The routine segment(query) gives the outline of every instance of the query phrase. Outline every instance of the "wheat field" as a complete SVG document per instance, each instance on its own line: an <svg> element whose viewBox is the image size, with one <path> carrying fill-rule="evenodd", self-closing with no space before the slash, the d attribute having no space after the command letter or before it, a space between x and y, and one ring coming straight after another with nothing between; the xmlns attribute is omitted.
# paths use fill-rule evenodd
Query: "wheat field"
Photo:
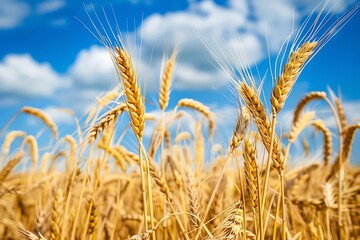
<svg viewBox="0 0 360 240"><path fill-rule="evenodd" d="M231 78L231 85L239 102L237 116L233 121L233 133L226 143L218 141L214 137L218 118L210 107L194 99L184 98L177 102L174 109L168 110L173 80L173 70L176 65L177 48L168 58L161 76L158 103L162 116L153 116L147 113L145 93L134 66L131 51L120 41L106 45L117 72L120 89L113 89L100 98L72 135L62 136L53 120L40 109L24 106L18 113L40 120L51 134L48 141L53 144L45 152L36 137L21 130L3 127L4 140L1 144L0 197L0 239L47 239L51 240L78 239L187 239L360 239L360 168L351 164L349 160L355 135L360 127L360 123L349 122L340 97L331 97L323 91L310 92L300 100L293 112L292 126L287 133L278 132L278 115L282 110L302 71L316 54L358 9L357 5L350 12L323 33L319 34L316 30L321 28L321 20L310 24L316 31L299 33L293 41L272 89L259 89L259 85L247 70L245 62L235 74L222 60L217 61ZM296 143L300 143L306 157L310 156L309 140L300 137L303 131L315 132L321 135L321 161L294 167L288 162L293 158L291 148ZM322 119L317 116L316 110L308 111L306 106L315 101L322 101L330 110L337 127L335 131L328 128ZM181 124L185 115L194 118L192 131L172 131L171 125ZM131 149L121 144L122 132L131 131L136 140ZM148 145L144 140L144 129L149 121L155 123ZM16 139L21 141L20 146L11 146ZM126 120L127 129L118 123ZM267 102L262 97L263 93L267 98Z"/></svg>

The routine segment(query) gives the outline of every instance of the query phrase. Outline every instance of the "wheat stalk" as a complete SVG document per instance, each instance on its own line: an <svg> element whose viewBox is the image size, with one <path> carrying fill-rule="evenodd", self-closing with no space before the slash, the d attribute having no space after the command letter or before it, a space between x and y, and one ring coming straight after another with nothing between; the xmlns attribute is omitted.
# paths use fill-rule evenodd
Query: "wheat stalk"
<svg viewBox="0 0 360 240"><path fill-rule="evenodd" d="M203 172L204 158L204 148L205 142L204 137L202 133L202 127L201 122L197 122L195 128L195 157L194 162L196 162L196 175L198 176Z"/></svg>
<svg viewBox="0 0 360 240"><path fill-rule="evenodd" d="M74 163L76 158L76 154L77 144L76 140L70 135L66 135L64 138L65 142L68 143L69 147L69 158L70 156L69 162L67 166L68 171L72 169Z"/></svg>

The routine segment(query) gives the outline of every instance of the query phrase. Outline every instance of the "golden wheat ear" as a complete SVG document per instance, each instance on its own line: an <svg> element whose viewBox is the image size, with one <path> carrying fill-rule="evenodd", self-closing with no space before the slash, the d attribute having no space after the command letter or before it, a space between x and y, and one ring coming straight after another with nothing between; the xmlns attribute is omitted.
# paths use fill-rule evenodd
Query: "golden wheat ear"
<svg viewBox="0 0 360 240"><path fill-rule="evenodd" d="M4 142L2 146L2 151L4 156L7 156L10 152L10 148L13 141L17 138L24 138L26 137L26 133L22 131L12 131L6 135Z"/></svg>
<svg viewBox="0 0 360 240"><path fill-rule="evenodd" d="M283 107L288 96L292 89L304 66L306 62L309 58L317 45L316 41L311 42L306 42L297 49L291 53L288 61L285 65L283 69L282 74L278 77L277 82L274 88L270 99L273 107L276 114L278 114Z"/></svg>
<svg viewBox="0 0 360 240"><path fill-rule="evenodd" d="M227 216L225 220L221 225L223 234L223 238L221 239L235 239L239 238L242 239L245 235L245 231L244 227L243 216L244 212L243 205L241 202L237 202L233 208Z"/></svg>
<svg viewBox="0 0 360 240"><path fill-rule="evenodd" d="M315 116L315 112L311 112L313 111L309 112L303 113L293 125L291 129L288 137L289 141L289 143L293 143L298 137L298 136L301 132Z"/></svg>
<svg viewBox="0 0 360 240"><path fill-rule="evenodd" d="M104 130L110 126L112 126L116 120L119 115L120 114L126 110L126 105L123 103L122 103L118 105L118 106L111 110L106 113L104 117L100 119L100 120L96 125L91 128L88 134L88 139L89 143L93 143L101 133Z"/></svg>
<svg viewBox="0 0 360 240"><path fill-rule="evenodd" d="M354 139L355 135L357 129L360 129L360 123L352 125L351 125L346 128L343 133L344 134L343 147L343 155L344 157L342 161L347 161L350 155Z"/></svg>
<svg viewBox="0 0 360 240"><path fill-rule="evenodd" d="M197 101L192 99L184 98L179 101L178 100L177 107L186 107L191 108L201 113L208 119L209 123L209 133L210 137L212 137L214 132L215 126L215 120L214 113L210 111L210 110L208 107L201 103Z"/></svg>
<svg viewBox="0 0 360 240"><path fill-rule="evenodd" d="M326 93L324 92L311 92L306 95L306 96L302 98L296 107L294 112L293 123L294 125L298 120L302 111L306 105L310 102L315 100L326 99Z"/></svg>
<svg viewBox="0 0 360 240"><path fill-rule="evenodd" d="M176 49L174 49L172 54L165 66L161 83L159 95L159 104L161 109L164 110L167 108L169 102L170 94L170 90L173 72L174 67L177 54L177 53Z"/></svg>
<svg viewBox="0 0 360 240"><path fill-rule="evenodd" d="M143 100L143 96L141 95L141 91L137 81L132 61L130 56L125 49L120 49L119 47L115 47L116 56L114 58L116 64L116 68L119 73L121 77L121 81L123 88L125 92L126 100L126 104L130 117L133 130L138 139L142 139L145 122L144 116L145 112L145 106Z"/></svg>
<svg viewBox="0 0 360 240"><path fill-rule="evenodd" d="M266 112L264 106L256 89L255 89L244 82L241 82L238 90L241 96L244 101L248 111L257 127L261 137L263 143L267 151L270 152L271 144L271 126L270 121ZM273 140L273 150L271 156L273 165L278 171L282 171L285 167L284 162L284 158L282 154L280 149L281 143L278 137L276 135Z"/></svg>
<svg viewBox="0 0 360 240"><path fill-rule="evenodd" d="M243 107L238 113L235 129L234 129L230 142L230 152L233 152L241 143L244 138L250 121L248 113L246 107Z"/></svg>
<svg viewBox="0 0 360 240"><path fill-rule="evenodd" d="M35 108L24 106L20 111L27 114L34 116L41 120L45 125L49 127L52 132L55 139L57 139L59 135L58 131L57 126L53 120L46 114L41 110L37 108Z"/></svg>
<svg viewBox="0 0 360 240"><path fill-rule="evenodd" d="M21 159L21 154L18 154L6 164L0 172L0 184L4 181L9 174L15 167L17 165L18 165Z"/></svg>
<svg viewBox="0 0 360 240"><path fill-rule="evenodd" d="M316 120L312 122L312 124L315 128L323 133L324 139L323 152L324 150L324 165L327 166L330 160L332 152L332 144L333 146L332 140L331 133L330 131L321 120Z"/></svg>

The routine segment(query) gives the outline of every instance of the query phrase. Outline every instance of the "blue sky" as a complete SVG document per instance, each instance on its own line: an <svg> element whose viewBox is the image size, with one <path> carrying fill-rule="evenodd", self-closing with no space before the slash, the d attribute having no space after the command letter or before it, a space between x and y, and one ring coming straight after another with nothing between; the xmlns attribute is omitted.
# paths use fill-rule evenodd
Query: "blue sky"
<svg viewBox="0 0 360 240"><path fill-rule="evenodd" d="M83 1L49 0L34 1L16 0L0 0L0 126L4 126L15 113L24 105L38 107L47 112L61 127L63 133L74 131L73 118L56 109L63 108L72 108L80 118L95 102L97 97L116 86L117 77L109 57L105 49L78 19L93 30L87 11L95 21L94 9L97 13L102 23L107 23L102 8L109 18L111 25L115 27L113 9L122 35L128 40L136 60L141 81L147 90L146 95L151 103L148 107L149 112L157 110L157 95L161 63L164 52L168 57L175 45L180 50L176 68L170 107L174 107L178 99L185 97L196 99L210 105L217 115L219 132L217 136L220 141L228 139L236 114L236 98L229 89L229 82L222 72L214 66L214 60L202 41L209 42L213 48L215 41L219 42L225 54L245 54L255 73L257 65L259 73L255 75L265 79L264 88L268 99L272 83L266 49L269 48L272 60L293 28L298 28L306 17L320 1L275 0L269 6L267 0L245 1L240 0L216 1L121 0ZM336 94L341 93L347 115L352 122L360 119L359 73L360 61L360 16L358 12L343 28L314 58L307 66L301 75L280 117L285 130L287 120L292 117L290 111L305 93L312 91L327 91L329 86ZM333 15L332 21L339 18L354 5L355 1L331 1L325 11ZM10 129L23 129L32 132L36 123L21 117L11 125ZM322 104L313 104L312 108L317 110L326 120L329 112ZM333 120L326 121L331 128L334 124ZM335 2L339 2L336 8L332 8ZM230 62L236 64L235 60L229 58Z"/></svg>

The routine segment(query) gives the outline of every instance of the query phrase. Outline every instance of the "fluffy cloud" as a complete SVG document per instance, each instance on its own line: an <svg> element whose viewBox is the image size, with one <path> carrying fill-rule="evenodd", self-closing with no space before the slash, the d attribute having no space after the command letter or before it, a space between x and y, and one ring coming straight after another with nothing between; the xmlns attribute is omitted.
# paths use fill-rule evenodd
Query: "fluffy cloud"
<svg viewBox="0 0 360 240"><path fill-rule="evenodd" d="M266 51L266 38L265 23L270 36L269 41L271 50L278 50L283 42L291 31L292 21L296 16L291 5L285 2L277 1L271 4L272 11L268 11L268 4L262 1L256 1L252 4L244 1L229 1L226 6L221 6L211 1L193 2L187 10L162 14L154 14L145 19L142 28L137 32L142 35L144 57L152 56L154 67L159 65L165 45L170 49L176 46L180 48L177 66L175 88L207 88L215 86L219 87L227 83L226 79L213 65L213 57L207 47L211 48L219 58L226 58L227 64L238 65L239 56L245 56L252 63L256 63L265 57ZM251 6L255 9L254 13L250 12Z"/></svg>
<svg viewBox="0 0 360 240"><path fill-rule="evenodd" d="M59 125L62 124L74 124L74 118L72 115L74 114L69 110L65 109L61 109L53 106L49 106L43 109L42 109L55 123Z"/></svg>
<svg viewBox="0 0 360 240"><path fill-rule="evenodd" d="M29 4L23 1L19 0L3 0L1 1L0 14L0 29L10 29L15 27L21 24L24 19L30 14L31 9Z"/></svg>
<svg viewBox="0 0 360 240"><path fill-rule="evenodd" d="M109 90L116 82L117 76L112 62L108 52L105 47L93 46L88 49L82 50L77 56L75 61L70 68L68 75L73 80L74 84L80 87L91 88L96 88L100 90Z"/></svg>
<svg viewBox="0 0 360 240"><path fill-rule="evenodd" d="M0 62L0 93L16 97L51 97L56 91L56 90L67 85L66 80L61 78L52 68L48 63L39 63L27 54L22 55L10 54L5 56L2 62Z"/></svg>
<svg viewBox="0 0 360 240"><path fill-rule="evenodd" d="M36 12L39 14L44 14L56 11L65 6L65 1L63 0L47 0L43 1L37 5Z"/></svg>
<svg viewBox="0 0 360 240"><path fill-rule="evenodd" d="M65 0L45 0L39 3L33 7L27 1L21 0L2 0L0 10L0 29L11 29L17 27L22 24L25 18L34 16L36 14L44 14L56 11L60 9L65 6ZM59 21L57 22L54 23L59 23Z"/></svg>

